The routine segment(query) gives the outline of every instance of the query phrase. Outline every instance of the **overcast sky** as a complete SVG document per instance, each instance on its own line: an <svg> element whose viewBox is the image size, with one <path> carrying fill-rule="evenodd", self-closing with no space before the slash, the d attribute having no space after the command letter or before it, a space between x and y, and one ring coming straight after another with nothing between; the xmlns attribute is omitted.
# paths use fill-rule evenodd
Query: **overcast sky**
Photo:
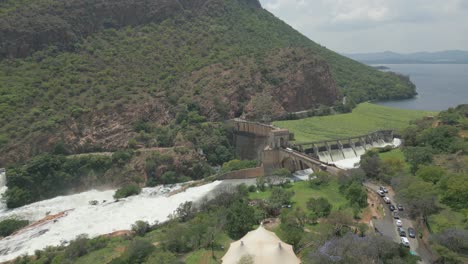
<svg viewBox="0 0 468 264"><path fill-rule="evenodd" d="M389 50L399 52L434 51L453 49L468 50L468 0L260 0L263 7L311 39L335 51L348 53L365 52L373 52Z"/></svg>

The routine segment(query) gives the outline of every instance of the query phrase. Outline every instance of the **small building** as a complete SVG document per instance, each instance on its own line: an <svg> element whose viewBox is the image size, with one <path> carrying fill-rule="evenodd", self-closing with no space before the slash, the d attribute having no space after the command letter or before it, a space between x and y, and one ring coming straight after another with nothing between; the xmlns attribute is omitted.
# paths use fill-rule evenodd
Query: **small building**
<svg viewBox="0 0 468 264"><path fill-rule="evenodd" d="M249 232L241 239L230 244L229 249L222 259L222 264L238 264L242 258L250 258L252 262L248 263L261 264L300 264L301 260L294 253L292 246L281 241L276 235L276 234L267 230L262 225L255 230Z"/></svg>

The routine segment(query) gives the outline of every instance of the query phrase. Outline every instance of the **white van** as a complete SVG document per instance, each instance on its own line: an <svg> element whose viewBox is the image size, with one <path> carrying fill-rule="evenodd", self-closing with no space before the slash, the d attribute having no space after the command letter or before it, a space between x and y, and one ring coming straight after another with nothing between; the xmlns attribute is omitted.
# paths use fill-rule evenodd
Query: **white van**
<svg viewBox="0 0 468 264"><path fill-rule="evenodd" d="M401 237L401 242L405 247L409 247L410 245L409 240L405 237Z"/></svg>

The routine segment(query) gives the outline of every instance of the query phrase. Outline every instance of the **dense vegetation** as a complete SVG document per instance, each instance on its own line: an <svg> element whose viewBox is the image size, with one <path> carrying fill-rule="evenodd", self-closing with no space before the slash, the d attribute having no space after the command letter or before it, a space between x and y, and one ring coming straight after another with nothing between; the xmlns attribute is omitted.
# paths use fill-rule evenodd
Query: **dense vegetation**
<svg viewBox="0 0 468 264"><path fill-rule="evenodd" d="M16 263L140 263L189 263L218 263L228 249L231 242L238 239L254 228L264 219L270 217L280 217L281 224L269 227L284 241L293 245L296 252L301 250L303 263L335 263L338 257L341 263L411 263L416 263L416 258L409 255L409 250L384 237L375 237L371 232L367 232L366 225L358 222L361 211L353 215L353 202L340 192L340 188L349 188L349 182L361 181L353 175L351 181L326 175L327 180L319 186L306 182L268 187L263 191L243 185L217 190L212 200L204 200L197 204L190 202L182 203L166 223L150 225L148 222L138 221L131 227L134 233L121 237L102 237L91 239L84 235L79 236L66 247L51 247L36 251L35 258L21 257ZM321 209L309 209L310 203L306 203L306 197L312 197L324 205ZM349 250L349 242L359 246L359 250ZM285 204L291 204L293 208L283 208ZM316 215L315 211L325 213Z"/></svg>
<svg viewBox="0 0 468 264"><path fill-rule="evenodd" d="M361 166L368 177L388 182L394 187L398 200L402 202L408 210L410 216L420 222L420 229L428 228L431 233L429 241L438 258L438 263L466 263L468 248L467 238L468 228L467 224L468 192L468 159L466 155L468 148L466 136L468 115L468 105L462 105L442 112L435 118L427 118L413 122L402 134L406 144L402 152L378 154L374 152L368 153L362 157Z"/></svg>
<svg viewBox="0 0 468 264"><path fill-rule="evenodd" d="M278 121L273 123L277 126L287 128L294 133L296 142L306 142L335 139L343 138L362 135L378 130L385 129L394 129L401 130L408 126L409 121L433 114L434 112L397 109L368 103L361 103L351 113L314 117L298 120Z"/></svg>
<svg viewBox="0 0 468 264"><path fill-rule="evenodd" d="M5 237L10 235L16 231L28 225L30 221L26 220L10 219L6 219L2 221L0 221L0 237Z"/></svg>
<svg viewBox="0 0 468 264"><path fill-rule="evenodd" d="M287 82L286 78L277 76L277 72L288 72L294 64L304 60L319 61L325 60L331 67L332 73L342 93L357 102L368 100L406 97L414 95L414 87L403 78L375 70L332 52L311 41L263 9L257 8L256 1L218 0L205 5L203 0L192 4L182 0L185 10L173 7L174 3L153 3L147 8L134 1L123 2L103 1L103 10L82 0L8 1L0 3L0 29L3 35L2 46L6 50L10 45L32 49L25 58L5 58L0 61L0 147L3 151L20 146L22 157L28 157L53 147L48 144L64 140L63 148L68 151L79 152L142 144L172 146L177 135L188 141L194 140L186 135L192 125L206 121L221 120L240 115L253 95L266 91L275 95L278 87ZM116 122L130 128L139 119L154 126L149 130L136 124L138 132L113 131L120 136L110 142L102 142L90 136L90 131L97 126L112 127ZM226 151L222 149L205 150L211 161L220 163L214 153ZM18 38L10 38L10 32L25 34L21 44L13 45ZM154 143L148 135L160 134ZM53 139L49 141L38 140L45 136ZM96 13L84 11L90 9L97 9ZM16 152L14 159L22 158ZM31 38L37 42L28 43ZM292 61L285 64L280 61Z"/></svg>
<svg viewBox="0 0 468 264"><path fill-rule="evenodd" d="M5 194L7 205L10 208L18 207L32 202L65 194L75 188L78 189L86 185L85 180L92 181L96 184L105 183L104 174L113 167L112 157L102 156L88 156L68 158L62 155L42 154L31 159L26 164L7 169L7 186L9 187Z"/></svg>
<svg viewBox="0 0 468 264"><path fill-rule="evenodd" d="M117 190L116 191L113 197L116 199L125 198L130 196L137 195L141 192L141 188L137 185L135 184L130 184L122 187Z"/></svg>

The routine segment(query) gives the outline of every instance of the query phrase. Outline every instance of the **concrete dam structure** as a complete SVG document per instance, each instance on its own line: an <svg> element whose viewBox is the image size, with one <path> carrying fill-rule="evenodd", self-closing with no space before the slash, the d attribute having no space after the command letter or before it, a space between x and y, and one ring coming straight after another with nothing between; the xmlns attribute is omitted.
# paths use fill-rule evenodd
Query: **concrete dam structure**
<svg viewBox="0 0 468 264"><path fill-rule="evenodd" d="M288 129L283 129L270 125L255 122L251 122L240 119L235 119L230 121L233 129L236 148L236 153L239 158L244 159L256 160L260 161L263 169L263 175L270 175L275 170L281 168L286 168L293 172L310 168L316 171L323 169L324 164L319 159L289 148L291 146L290 142L292 135ZM258 167L245 172L245 177L258 174ZM341 170L330 166L329 173L338 174ZM233 177L237 178L238 175L230 175L226 177Z"/></svg>
<svg viewBox="0 0 468 264"><path fill-rule="evenodd" d="M381 148L389 145L393 145L394 135L394 130L380 130L368 134L359 136L335 140L320 141L297 144L293 145L293 148L308 155L318 159L323 162L328 163L332 163L343 160L357 158L364 154L368 150L374 148Z"/></svg>

